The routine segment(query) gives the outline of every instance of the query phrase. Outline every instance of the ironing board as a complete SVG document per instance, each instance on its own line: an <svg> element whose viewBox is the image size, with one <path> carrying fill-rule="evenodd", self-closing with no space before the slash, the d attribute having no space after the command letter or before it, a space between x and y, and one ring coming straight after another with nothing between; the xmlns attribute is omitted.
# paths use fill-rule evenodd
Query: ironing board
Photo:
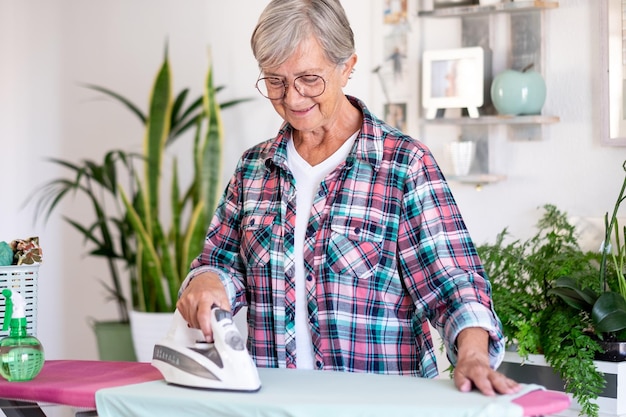
<svg viewBox="0 0 626 417"><path fill-rule="evenodd" d="M17 416L44 416L43 412L36 410L36 403L59 404L84 409L95 409L95 392L100 388L119 386L162 379L161 373L148 363L132 362L98 361L68 360L46 360L42 370L34 380L23 382L8 382L0 377L0 398L8 400L0 402L1 407L6 407L6 413ZM20 404L35 403L32 407L17 408Z"/></svg>
<svg viewBox="0 0 626 417"><path fill-rule="evenodd" d="M101 389L96 392L96 404L99 417L169 417L177 415L193 416L248 417L261 415L268 417L289 415L293 417L366 416L392 416L498 417L514 417L548 415L567 409L570 403L569 397L562 393L544 390L537 385L524 385L522 392L511 396L487 397L477 392L461 393L455 388L452 380L446 378L433 380L409 377L358 373L328 372L261 368L259 374L263 385L257 393L244 393L196 389L171 385L162 380L119 387Z"/></svg>

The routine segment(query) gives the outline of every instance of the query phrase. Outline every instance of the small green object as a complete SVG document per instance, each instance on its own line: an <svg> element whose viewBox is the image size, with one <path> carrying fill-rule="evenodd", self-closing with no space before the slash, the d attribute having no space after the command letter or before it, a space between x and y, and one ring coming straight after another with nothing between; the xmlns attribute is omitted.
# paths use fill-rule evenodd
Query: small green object
<svg viewBox="0 0 626 417"><path fill-rule="evenodd" d="M10 333L8 337L3 338L0 342L0 375L8 381L29 381L36 377L42 369L45 360L43 347L38 339L27 334L27 320L25 314L25 299L17 292L6 289L1 292L7 299L5 307L5 327L8 319L10 322Z"/></svg>
<svg viewBox="0 0 626 417"><path fill-rule="evenodd" d="M5 307L5 312L2 325L2 330L4 331L8 330L12 318L13 312L12 292L8 289L2 289L2 295L6 298Z"/></svg>
<svg viewBox="0 0 626 417"><path fill-rule="evenodd" d="M7 242L3 241L1 242L0 243L0 266L8 266L12 265L13 261L13 251L11 247Z"/></svg>

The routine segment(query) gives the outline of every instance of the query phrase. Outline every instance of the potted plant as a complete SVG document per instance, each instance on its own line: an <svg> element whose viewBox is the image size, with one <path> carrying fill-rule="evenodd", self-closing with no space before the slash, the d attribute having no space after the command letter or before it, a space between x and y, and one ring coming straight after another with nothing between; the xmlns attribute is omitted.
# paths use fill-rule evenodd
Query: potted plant
<svg viewBox="0 0 626 417"><path fill-rule="evenodd" d="M589 401L597 396L603 387L603 379L596 371L593 362L595 352L600 351L599 344L585 333L586 325L571 308L558 297L549 293L556 281L564 275L588 274L594 270L593 258L595 254L583 252L579 247L574 226L568 222L567 215L552 205L545 205L543 215L537 224L537 232L527 240L512 240L506 228L499 234L494 243L479 245L477 249L492 284L493 303L502 322L508 348L516 350L522 358L528 358L528 354L543 354L550 365L557 371L564 381L566 391L572 393L587 414L592 415L597 412L595 405Z"/></svg>
<svg viewBox="0 0 626 417"><path fill-rule="evenodd" d="M626 176L610 217L608 212L604 215L605 234L600 250L601 256L596 285L589 285L588 280L567 276L561 277L555 284L555 288L551 291L572 307L583 312L590 321L591 328L597 337L603 351L599 356L602 360L617 361L626 360L626 279L624 275L624 269L626 265L626 228L620 230L618 222L618 214L621 204L626 198ZM626 160L622 167L626 173Z"/></svg>
<svg viewBox="0 0 626 417"><path fill-rule="evenodd" d="M67 195L83 194L90 200L95 218L91 224L84 224L74 219L64 218L94 247L88 254L107 258L110 282L102 281L111 299L117 302L119 314L118 322L129 324L129 304L133 311L152 312L173 312L176 294L192 258L200 252L209 221L218 199L222 139L223 133L219 111L246 100L234 100L218 105L215 95L222 88L214 86L212 67L210 63L201 96L186 106L189 89L184 89L173 98L171 91L171 74L169 61L166 53L150 93L149 109L146 114L123 96L103 87L91 85L87 87L103 93L123 104L138 118L145 127L143 154L113 150L106 153L102 162L86 160L78 164L59 159L50 160L69 169L75 175L52 180L36 191L37 213L48 217ZM162 215L161 207L165 202L161 193L162 171L167 148L186 132L194 129L192 146L193 175L189 185L182 187L179 182L176 158L172 163L172 180L169 189L167 216ZM130 298L124 294L123 279L129 279L131 291Z"/></svg>
<svg viewBox="0 0 626 417"><path fill-rule="evenodd" d="M543 215L537 225L537 233L526 241L512 240L506 229L499 234L493 244L484 244L477 248L492 283L494 306L503 323L508 348L518 353L507 353L507 357L520 356L514 367L507 363L503 364L502 371L519 379L524 368L537 373L524 382L555 383L554 389L562 389L571 394L580 406L581 414L597 417L600 403L607 408L616 408L616 402L603 401L606 383L604 374L614 372L598 360L603 360L606 348L601 340L618 336L626 325L622 294L618 296L611 289L624 265L625 251L617 235L617 250L611 251L607 245L612 230L617 227L617 212L626 188L626 178L612 215L605 220L605 241L601 252L589 252L581 249L575 227L568 221L567 215L552 205L545 205ZM535 365L549 365L553 369L543 373ZM605 294L610 294L607 302L602 302ZM545 378L541 382L531 378ZM592 312L594 305L599 312Z"/></svg>

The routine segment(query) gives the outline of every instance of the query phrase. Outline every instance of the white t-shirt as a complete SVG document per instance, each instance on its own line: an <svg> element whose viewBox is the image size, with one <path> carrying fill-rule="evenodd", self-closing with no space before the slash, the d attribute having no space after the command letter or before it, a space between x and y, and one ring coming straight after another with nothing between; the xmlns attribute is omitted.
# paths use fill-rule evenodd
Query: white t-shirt
<svg viewBox="0 0 626 417"><path fill-rule="evenodd" d="M296 184L296 223L294 233L296 308L295 318L296 366L300 369L313 369L314 363L314 355L308 317L306 294L305 272L303 254L305 235L309 220L314 199L320 185L324 178L346 159L357 136L358 130L332 155L317 165L312 166L298 154L292 140L288 142L287 151L287 159L288 165L293 174Z"/></svg>

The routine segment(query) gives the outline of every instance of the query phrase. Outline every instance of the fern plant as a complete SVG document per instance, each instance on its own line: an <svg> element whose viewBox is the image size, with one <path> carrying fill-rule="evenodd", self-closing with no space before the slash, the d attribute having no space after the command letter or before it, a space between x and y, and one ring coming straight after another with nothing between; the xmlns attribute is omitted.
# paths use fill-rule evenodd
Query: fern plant
<svg viewBox="0 0 626 417"><path fill-rule="evenodd" d="M527 358L529 354L544 354L547 362L558 372L565 384L565 391L571 393L582 407L582 413L591 416L598 416L598 406L592 402L601 393L605 383L602 375L596 369L593 361L595 354L601 350L593 335L588 332L590 317L569 305L551 292L558 279L565 275L575 276L582 282L598 284L594 277L598 276L599 255L581 250L578 244L575 227L568 222L566 214L560 211L553 205L545 205L543 215L537 224L537 233L527 240L513 240L506 228L498 234L494 244L482 244L477 248L491 282L495 309L503 323L503 329L509 347L515 346L521 357Z"/></svg>

